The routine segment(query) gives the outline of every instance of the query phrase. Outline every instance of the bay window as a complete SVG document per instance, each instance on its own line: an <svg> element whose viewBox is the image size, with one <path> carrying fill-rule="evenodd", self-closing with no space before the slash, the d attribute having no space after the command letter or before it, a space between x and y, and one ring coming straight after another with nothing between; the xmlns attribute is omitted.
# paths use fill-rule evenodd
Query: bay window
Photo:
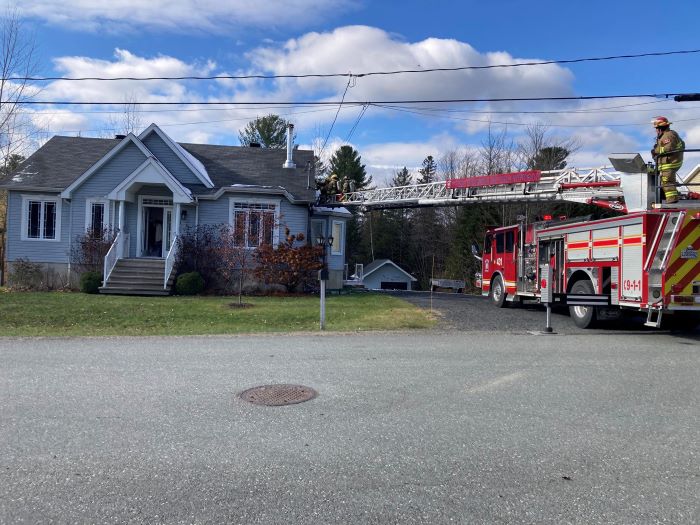
<svg viewBox="0 0 700 525"><path fill-rule="evenodd" d="M265 244L276 244L277 240L279 206L279 202L257 200L243 201L231 199L230 223L233 227L236 246L244 246L248 248L256 248Z"/></svg>

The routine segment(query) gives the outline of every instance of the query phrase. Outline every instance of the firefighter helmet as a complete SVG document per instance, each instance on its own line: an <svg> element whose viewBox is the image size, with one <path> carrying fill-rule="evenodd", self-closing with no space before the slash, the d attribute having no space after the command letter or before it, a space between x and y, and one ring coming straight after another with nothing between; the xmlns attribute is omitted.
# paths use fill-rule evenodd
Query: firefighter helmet
<svg viewBox="0 0 700 525"><path fill-rule="evenodd" d="M672 124L666 117L662 116L657 116L651 121L652 125L656 128L663 127L667 127L671 125L669 124Z"/></svg>

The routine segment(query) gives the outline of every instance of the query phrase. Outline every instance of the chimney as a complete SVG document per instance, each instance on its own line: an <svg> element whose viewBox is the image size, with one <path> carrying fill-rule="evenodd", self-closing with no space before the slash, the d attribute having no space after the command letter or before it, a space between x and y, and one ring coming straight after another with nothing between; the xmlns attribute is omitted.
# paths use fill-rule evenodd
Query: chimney
<svg viewBox="0 0 700 525"><path fill-rule="evenodd" d="M261 148L261 144L258 142L250 142L249 145L250 148Z"/></svg>
<svg viewBox="0 0 700 525"><path fill-rule="evenodd" d="M291 123L287 123L287 158L283 166L285 168L295 168L296 166L292 159L293 143L293 135L294 125Z"/></svg>
<svg viewBox="0 0 700 525"><path fill-rule="evenodd" d="M122 134L116 134L115 137L115 139L122 139L126 138L126 135Z"/></svg>

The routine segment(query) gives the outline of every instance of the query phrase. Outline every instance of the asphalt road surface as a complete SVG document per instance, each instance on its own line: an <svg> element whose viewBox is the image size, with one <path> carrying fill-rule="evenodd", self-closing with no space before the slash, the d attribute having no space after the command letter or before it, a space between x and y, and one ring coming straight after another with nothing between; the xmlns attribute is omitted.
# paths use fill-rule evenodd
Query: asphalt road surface
<svg viewBox="0 0 700 525"><path fill-rule="evenodd" d="M445 330L402 333L170 338L0 339L0 523L524 523L654 523L697 524L700 520L700 344L698 336L643 332L534 336L503 321L503 332ZM303 384L318 390L318 397L305 403L281 407L259 407L237 397L246 388L275 383Z"/></svg>
<svg viewBox="0 0 700 525"><path fill-rule="evenodd" d="M386 292L434 312L441 329L463 331L494 331L498 333L518 333L543 330L546 325L545 306L532 302L523 304L507 303L507 308L499 309L493 305L487 297L454 293L404 292ZM622 332L650 332L677 335L700 335L700 327L680 327L669 330L652 329L644 326L646 319L645 315L628 311L619 320L602 322L598 328L583 330L577 327L568 315L568 307L554 307L551 318L552 327L558 334L583 334L596 333L600 334Z"/></svg>

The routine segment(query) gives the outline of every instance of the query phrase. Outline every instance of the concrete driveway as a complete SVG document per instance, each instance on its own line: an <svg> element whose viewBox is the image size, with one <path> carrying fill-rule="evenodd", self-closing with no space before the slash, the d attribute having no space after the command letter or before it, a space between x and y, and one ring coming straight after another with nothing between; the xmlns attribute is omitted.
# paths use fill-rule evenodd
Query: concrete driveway
<svg viewBox="0 0 700 525"><path fill-rule="evenodd" d="M510 330L498 332L437 331L396 333L234 337L58 339L0 339L0 523L514 523L698 523L700 484L700 385L700 344L698 338L645 332L537 336ZM277 408L248 405L236 396L249 387L273 383L299 383L315 388L320 395L307 403Z"/></svg>

